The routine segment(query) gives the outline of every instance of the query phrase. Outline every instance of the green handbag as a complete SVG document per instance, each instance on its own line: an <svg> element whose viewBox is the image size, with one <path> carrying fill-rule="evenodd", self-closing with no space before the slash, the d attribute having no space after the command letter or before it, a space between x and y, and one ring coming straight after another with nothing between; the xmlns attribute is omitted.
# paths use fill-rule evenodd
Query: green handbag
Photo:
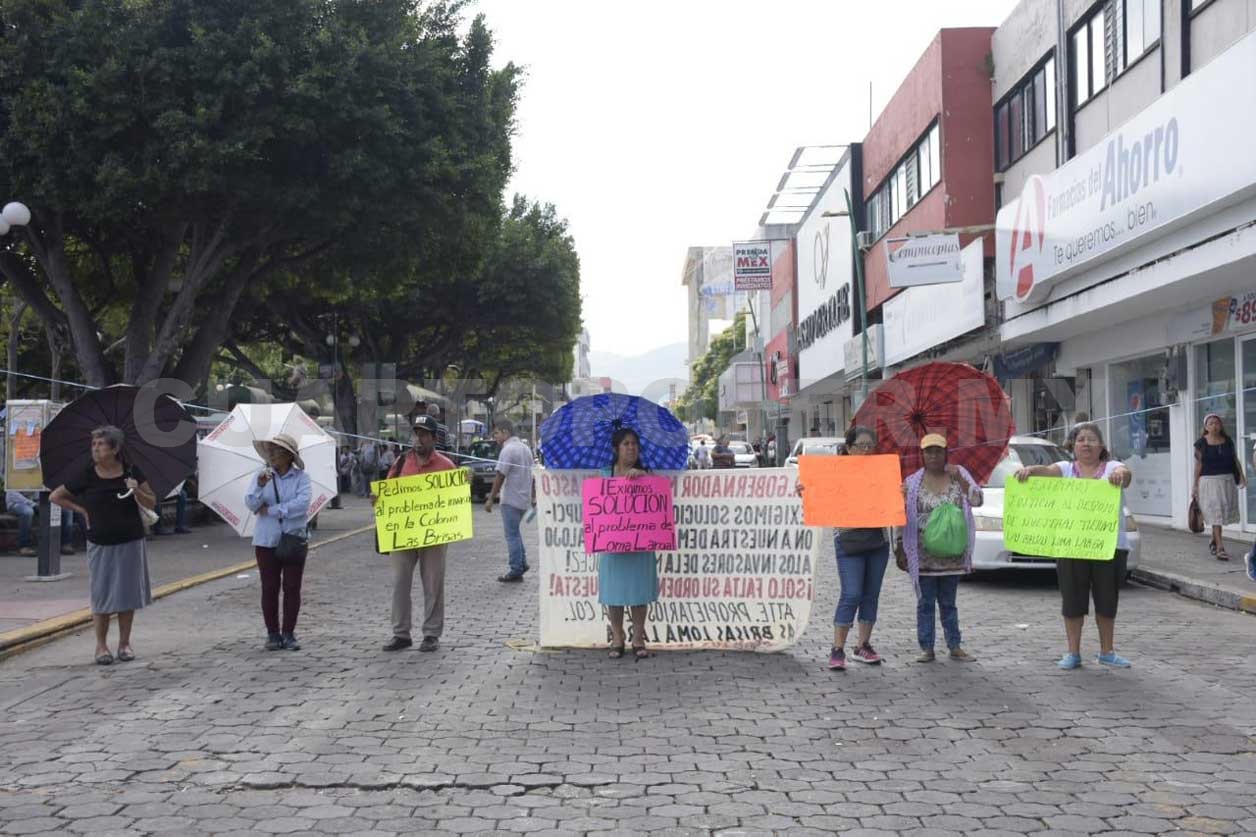
<svg viewBox="0 0 1256 837"><path fill-rule="evenodd" d="M953 503L948 502L940 505L933 511L925 528L922 538L923 547L929 554L943 558L957 557L963 555L968 546L968 537L967 524L962 510Z"/></svg>

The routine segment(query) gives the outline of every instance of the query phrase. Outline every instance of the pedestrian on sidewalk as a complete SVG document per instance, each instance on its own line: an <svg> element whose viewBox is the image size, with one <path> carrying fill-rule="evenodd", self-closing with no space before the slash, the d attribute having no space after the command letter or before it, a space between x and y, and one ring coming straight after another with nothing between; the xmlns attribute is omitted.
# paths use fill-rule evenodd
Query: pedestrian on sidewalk
<svg viewBox="0 0 1256 837"><path fill-rule="evenodd" d="M379 447L373 439L368 439L361 444L358 453L358 462L361 475L361 496L366 497L371 494L371 483L380 479L379 454Z"/></svg>
<svg viewBox="0 0 1256 837"><path fill-rule="evenodd" d="M37 508L36 503L19 491L6 489L5 494L5 503L7 512L17 517L19 525L17 543L19 555L29 557L37 555L34 548L33 531L33 526Z"/></svg>
<svg viewBox="0 0 1256 837"><path fill-rule="evenodd" d="M833 536L840 584L839 599L834 618L834 637L829 658L829 670L846 670L845 643L857 617L859 623L858 642L851 655L853 659L866 664L878 664L883 660L870 644L870 637L876 621L881 589L889 555L889 545L884 528L838 528ZM877 445L875 430L854 425L846 434L844 447L840 455L864 456L875 453ZM798 481L796 491L801 495L804 487Z"/></svg>
<svg viewBox="0 0 1256 837"><path fill-rule="evenodd" d="M625 650L624 611L628 607L632 624L632 648L634 658L639 661L650 656L645 640L648 606L658 600L657 558L655 552L627 552L623 553L598 553L599 602L607 607L612 637L609 655L612 659L623 658ZM637 478L649 473L640 460L640 438L632 428L620 428L612 434L613 461L609 467L602 470L602 477L618 477Z"/></svg>
<svg viewBox="0 0 1256 837"><path fill-rule="evenodd" d="M1075 445L1076 460L1021 468L1014 476L1022 482L1032 476L1105 479L1122 490L1118 527L1118 540L1113 560L1103 561L1060 558L1056 563L1068 649L1058 663L1060 669L1071 670L1081 666L1080 644L1082 631L1092 596L1100 642L1099 663L1118 668L1130 667L1130 662L1114 651L1114 633L1120 586L1126 575L1128 544L1125 522L1123 492L1132 480L1132 474L1124 464L1110 458L1097 423L1084 423L1076 428Z"/></svg>
<svg viewBox="0 0 1256 837"><path fill-rule="evenodd" d="M1222 537L1223 526L1239 523L1239 507L1238 488L1247 486L1245 473L1238 456L1236 445L1226 432L1223 421L1218 414L1210 413L1204 419L1203 433L1194 446L1195 463L1192 496L1199 504L1205 525L1211 526L1210 553L1222 562L1230 559Z"/></svg>
<svg viewBox="0 0 1256 837"><path fill-rule="evenodd" d="M175 498L175 528L172 530L167 527L164 518L159 519L152 527L149 534L158 535L170 535L173 530L173 534L188 534L192 531L187 525L187 505L188 499L187 484L190 480L180 485L177 491L168 496Z"/></svg>
<svg viewBox="0 0 1256 837"><path fill-rule="evenodd" d="M135 659L131 641L134 612L152 603L151 585L146 556L145 526L138 505L151 510L156 508L157 498L140 468L128 464L125 457L125 436L119 428L105 424L91 433L91 465L79 476L53 490L50 500L63 508L84 515L87 521L87 558L96 644L95 663L109 666L115 659L107 644L110 615L117 614L119 633L117 660L124 663Z"/></svg>
<svg viewBox="0 0 1256 837"><path fill-rule="evenodd" d="M950 658L962 662L974 661L976 657L963 648L956 600L960 577L972 572L972 554L975 543L975 524L971 508L983 505L983 492L966 468L947 463L947 441L944 435L932 432L921 439L924 467L907 478L904 487L907 523L895 548L903 550L906 566L917 592L917 637L921 652L916 661L922 663L935 661L935 611L939 613Z"/></svg>
<svg viewBox="0 0 1256 837"><path fill-rule="evenodd" d="M501 418L494 422L493 438L500 446L495 478L484 505L485 511L491 513L495 503L500 503L503 526L508 552L508 570L497 581L508 583L521 581L529 568L526 557L525 545L520 530L521 523L528 510L535 505L535 494L532 473L534 462L532 452L524 442L514 435L513 423L509 419Z"/></svg>
<svg viewBox="0 0 1256 837"><path fill-rule="evenodd" d="M412 647L412 591L414 571L418 566L424 597L423 638L418 650L428 652L437 650L444 623L444 585L447 545L443 544L417 549L391 552L394 574L394 581L391 612L393 637L382 649L390 652ZM415 416L413 426L413 448L397 460L384 478L390 479L454 469L454 463L435 449L438 422L430 416L422 414ZM379 500L376 495L370 494L372 506Z"/></svg>
<svg viewBox="0 0 1256 837"><path fill-rule="evenodd" d="M445 453L450 451L448 428L441 419L442 408L439 404L432 402L427 405L425 409L428 415L434 419L437 423L435 446L435 450Z"/></svg>
<svg viewBox="0 0 1256 837"><path fill-rule="evenodd" d="M254 442L254 447L268 464L258 472L245 496L246 506L257 515L253 541L261 585L261 605L264 623L268 633L267 650L300 650L300 645L294 634L301 603L301 590L306 560L305 555L280 557L278 548L284 535L294 535L303 539L308 538L308 513L311 497L311 481L299 452L296 439L281 432L269 440ZM282 624L280 618L280 596L282 590L282 601Z"/></svg>

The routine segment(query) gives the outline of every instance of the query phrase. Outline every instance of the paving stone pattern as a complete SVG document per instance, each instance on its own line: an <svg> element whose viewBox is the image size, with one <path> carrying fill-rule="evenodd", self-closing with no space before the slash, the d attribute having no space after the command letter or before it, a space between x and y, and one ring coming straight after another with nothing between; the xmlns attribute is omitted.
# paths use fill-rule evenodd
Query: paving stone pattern
<svg viewBox="0 0 1256 837"><path fill-rule="evenodd" d="M1055 669L1063 638L1053 581L1019 576L977 580L960 587L965 642L978 662L915 664L914 597L904 576L890 566L875 639L886 664L830 674L824 665L837 586L830 547L818 571L818 602L805 639L787 653L666 652L644 662L608 660L603 652L517 650L508 642L535 639L537 581L502 586L493 580L505 566L498 516L477 511L478 540L450 549L447 632L437 653L386 653L390 572L364 535L321 550L307 569L300 652L264 652L254 578L224 580L165 599L136 617L137 662L105 668L91 665L92 639L83 633L0 663L0 834L297 834L638 833L1051 834L1256 833L1256 617L1207 607L1161 592L1131 586L1123 595L1117 648L1135 662L1129 671ZM1088 624L1084 649L1093 658L1095 639Z"/></svg>

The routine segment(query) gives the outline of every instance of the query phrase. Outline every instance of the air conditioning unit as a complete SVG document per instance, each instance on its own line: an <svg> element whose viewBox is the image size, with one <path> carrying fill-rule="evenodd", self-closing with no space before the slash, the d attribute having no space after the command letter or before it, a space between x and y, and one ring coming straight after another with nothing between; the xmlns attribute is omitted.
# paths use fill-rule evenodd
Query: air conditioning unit
<svg viewBox="0 0 1256 837"><path fill-rule="evenodd" d="M869 231L859 231L856 235L856 242L858 249L865 251L871 249L874 243L874 239L872 233Z"/></svg>

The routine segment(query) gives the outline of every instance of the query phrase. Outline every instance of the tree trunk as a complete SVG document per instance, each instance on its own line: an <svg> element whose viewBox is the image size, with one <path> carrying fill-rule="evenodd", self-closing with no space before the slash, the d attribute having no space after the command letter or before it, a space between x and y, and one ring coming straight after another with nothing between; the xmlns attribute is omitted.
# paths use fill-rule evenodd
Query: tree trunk
<svg viewBox="0 0 1256 837"><path fill-rule="evenodd" d="M32 225L25 230L28 241L48 280L61 302L78 365L88 384L97 387L104 387L114 382L114 372L105 358L95 321L74 284L66 257L62 218L59 213L40 213L38 220L44 223L42 239ZM44 319L51 326L56 322Z"/></svg>
<svg viewBox="0 0 1256 837"><path fill-rule="evenodd" d="M52 380L51 384L50 399L54 402L59 402L61 398L61 385L60 381L64 351L64 347L54 328L46 326L45 331L50 354L50 371L49 376Z"/></svg>
<svg viewBox="0 0 1256 837"><path fill-rule="evenodd" d="M15 398L15 381L13 373L17 366L18 346L20 335L20 328L21 320L28 306L24 300L18 300L16 304L9 323L7 354L7 368L11 371L6 376L6 404Z"/></svg>

